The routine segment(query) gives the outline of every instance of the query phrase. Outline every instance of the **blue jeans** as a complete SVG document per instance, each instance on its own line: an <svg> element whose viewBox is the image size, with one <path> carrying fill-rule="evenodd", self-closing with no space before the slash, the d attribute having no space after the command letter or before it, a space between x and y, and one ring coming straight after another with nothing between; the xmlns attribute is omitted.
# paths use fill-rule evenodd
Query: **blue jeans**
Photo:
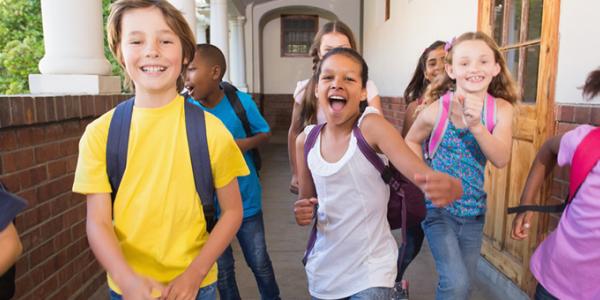
<svg viewBox="0 0 600 300"><path fill-rule="evenodd" d="M424 237L424 233L422 228L418 225L410 227L407 228L407 239L406 248L404 258L400 263L400 256L402 252L402 245L399 249L398 255L398 262L399 268L397 273L396 282L401 281L406 270L408 266L418 254L420 251L423 243Z"/></svg>
<svg viewBox="0 0 600 300"><path fill-rule="evenodd" d="M372 287L359 292L349 297L344 298L339 300L370 300L391 299L392 293L392 288L380 287ZM322 300L319 298L311 297L312 300Z"/></svg>
<svg viewBox="0 0 600 300"><path fill-rule="evenodd" d="M542 285L538 283L536 289L534 297L535 300L558 300L558 299L545 289Z"/></svg>
<svg viewBox="0 0 600 300"><path fill-rule="evenodd" d="M236 235L247 264L253 272L262 299L268 300L275 299L280 299L279 294L279 289L275 277L272 265L266 247L263 219L262 212L244 219L239 230ZM231 246L228 246L222 255L218 258L218 288L221 300L234 300L241 299L235 278L234 259Z"/></svg>
<svg viewBox="0 0 600 300"><path fill-rule="evenodd" d="M425 234L429 243L439 277L439 281L436 291L436 299L442 300L455 299L467 299L469 295L470 283L475 274L478 260L480 255L485 217L484 215L473 217L459 217L452 215L444 208L434 208L427 211L427 215L422 224Z"/></svg>
<svg viewBox="0 0 600 300"><path fill-rule="evenodd" d="M217 299L216 294L216 283L212 284L199 289L199 291L196 297L196 300L215 300ZM110 291L110 300L122 300L122 296L111 290Z"/></svg>

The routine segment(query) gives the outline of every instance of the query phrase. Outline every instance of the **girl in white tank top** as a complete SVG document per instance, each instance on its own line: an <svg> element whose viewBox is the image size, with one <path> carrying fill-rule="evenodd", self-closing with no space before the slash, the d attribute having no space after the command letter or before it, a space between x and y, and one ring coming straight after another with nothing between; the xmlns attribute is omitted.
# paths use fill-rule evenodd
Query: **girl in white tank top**
<svg viewBox="0 0 600 300"><path fill-rule="evenodd" d="M433 171L413 154L394 127L372 108L368 109L359 120L359 101L365 97L368 68L361 56L352 49L335 48L324 57L317 70L318 83L314 92L319 100L319 106L323 107L327 122L320 133L315 145L309 152L305 163L304 144L310 125L298 138L296 144L299 180L299 199L293 207L298 225L309 225L312 221L316 206L317 234L314 246L308 254L306 268L309 290L313 299L338 299L342 298L379 299L389 299L396 275L397 246L392 235L386 218L389 190L378 172L357 148L356 141L351 130L357 123L368 144L387 162L388 157L394 166L423 190L429 198L435 199L436 205L445 206L462 195L462 188L459 180L448 175Z"/></svg>

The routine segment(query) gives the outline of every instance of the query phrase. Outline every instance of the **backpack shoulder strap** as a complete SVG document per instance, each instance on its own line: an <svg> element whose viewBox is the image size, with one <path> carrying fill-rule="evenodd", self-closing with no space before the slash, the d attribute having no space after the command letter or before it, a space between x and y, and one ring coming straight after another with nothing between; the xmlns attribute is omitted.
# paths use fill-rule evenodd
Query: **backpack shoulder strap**
<svg viewBox="0 0 600 300"><path fill-rule="evenodd" d="M185 109L185 115L186 131L195 184L196 190L200 198L206 222L208 232L210 232L216 223L216 214L214 202L215 192L206 132L205 115L204 110L197 106L185 100L184 111Z"/></svg>
<svg viewBox="0 0 600 300"><path fill-rule="evenodd" d="M107 173L112 191L111 197L114 204L119 186L125 171L127 161L128 143L130 132L130 128L134 103L134 99L133 97L117 105L114 112L110 123L107 141L106 154L106 159Z"/></svg>
<svg viewBox="0 0 600 300"><path fill-rule="evenodd" d="M484 113L485 123L487 130L491 133L493 133L493 131L497 122L497 102L493 96L488 93L485 101L484 102L484 106L483 111Z"/></svg>
<svg viewBox="0 0 600 300"><path fill-rule="evenodd" d="M588 175L600 159L600 128L595 128L587 134L575 150L571 166L568 203L572 200Z"/></svg>
<svg viewBox="0 0 600 300"><path fill-rule="evenodd" d="M238 118L241 122L247 137L252 136L252 133L249 120L248 120L246 111L241 102L237 94L237 88L231 84L225 81L221 81L220 85L223 89L224 92L227 97L230 104L233 108Z"/></svg>
<svg viewBox="0 0 600 300"><path fill-rule="evenodd" d="M439 105L438 113L431 135L429 139L428 146L426 152L428 160L433 158L440 144L447 129L448 125L452 94L451 92L448 92L440 98Z"/></svg>

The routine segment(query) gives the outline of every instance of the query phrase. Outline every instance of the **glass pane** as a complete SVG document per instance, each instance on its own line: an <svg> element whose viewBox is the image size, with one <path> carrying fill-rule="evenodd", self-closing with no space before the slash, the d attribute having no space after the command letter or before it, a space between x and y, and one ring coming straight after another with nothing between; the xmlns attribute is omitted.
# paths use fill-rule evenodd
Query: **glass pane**
<svg viewBox="0 0 600 300"><path fill-rule="evenodd" d="M508 37L507 41L507 45L516 44L520 42L521 14L522 12L522 0L514 0L509 8L508 27Z"/></svg>
<svg viewBox="0 0 600 300"><path fill-rule="evenodd" d="M502 45L502 34L503 26L504 4L504 0L495 0L494 3L493 13L494 23L494 30L493 28L494 39L498 45Z"/></svg>
<svg viewBox="0 0 600 300"><path fill-rule="evenodd" d="M518 77L519 52L517 47L516 49L511 49L504 52L506 62L508 69L513 77L514 80L517 81Z"/></svg>
<svg viewBox="0 0 600 300"><path fill-rule="evenodd" d="M525 48L525 66L523 76L523 102L530 103L536 103L537 92L538 74L539 66L540 44L532 46Z"/></svg>
<svg viewBox="0 0 600 300"><path fill-rule="evenodd" d="M527 40L531 40L535 39L540 38L541 34L542 13L543 11L543 0L529 0L528 26Z"/></svg>

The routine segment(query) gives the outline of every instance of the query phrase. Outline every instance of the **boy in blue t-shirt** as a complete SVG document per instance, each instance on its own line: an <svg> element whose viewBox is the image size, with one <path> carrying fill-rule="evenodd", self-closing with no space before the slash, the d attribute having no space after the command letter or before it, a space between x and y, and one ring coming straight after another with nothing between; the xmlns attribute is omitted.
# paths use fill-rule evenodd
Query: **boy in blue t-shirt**
<svg viewBox="0 0 600 300"><path fill-rule="evenodd" d="M239 186L243 201L244 215L243 222L238 232L237 237L247 263L253 271L262 299L279 299L279 289L275 279L273 268L266 247L263 220L261 206L261 188L255 165L250 150L268 141L270 134L270 127L259 112L257 107L249 94L240 91L236 93L246 113L252 136L247 136L242 123L224 92L220 87L223 75L226 70L226 63L223 53L215 46L208 44L202 44L197 46L194 59L189 65L186 73L185 84L191 97L187 101L193 101L207 111L213 114L222 121L233 136L237 145L244 154L245 160L250 170L250 175L238 178ZM235 279L234 260L230 245L218 260L218 288L221 299L240 299L239 293Z"/></svg>

